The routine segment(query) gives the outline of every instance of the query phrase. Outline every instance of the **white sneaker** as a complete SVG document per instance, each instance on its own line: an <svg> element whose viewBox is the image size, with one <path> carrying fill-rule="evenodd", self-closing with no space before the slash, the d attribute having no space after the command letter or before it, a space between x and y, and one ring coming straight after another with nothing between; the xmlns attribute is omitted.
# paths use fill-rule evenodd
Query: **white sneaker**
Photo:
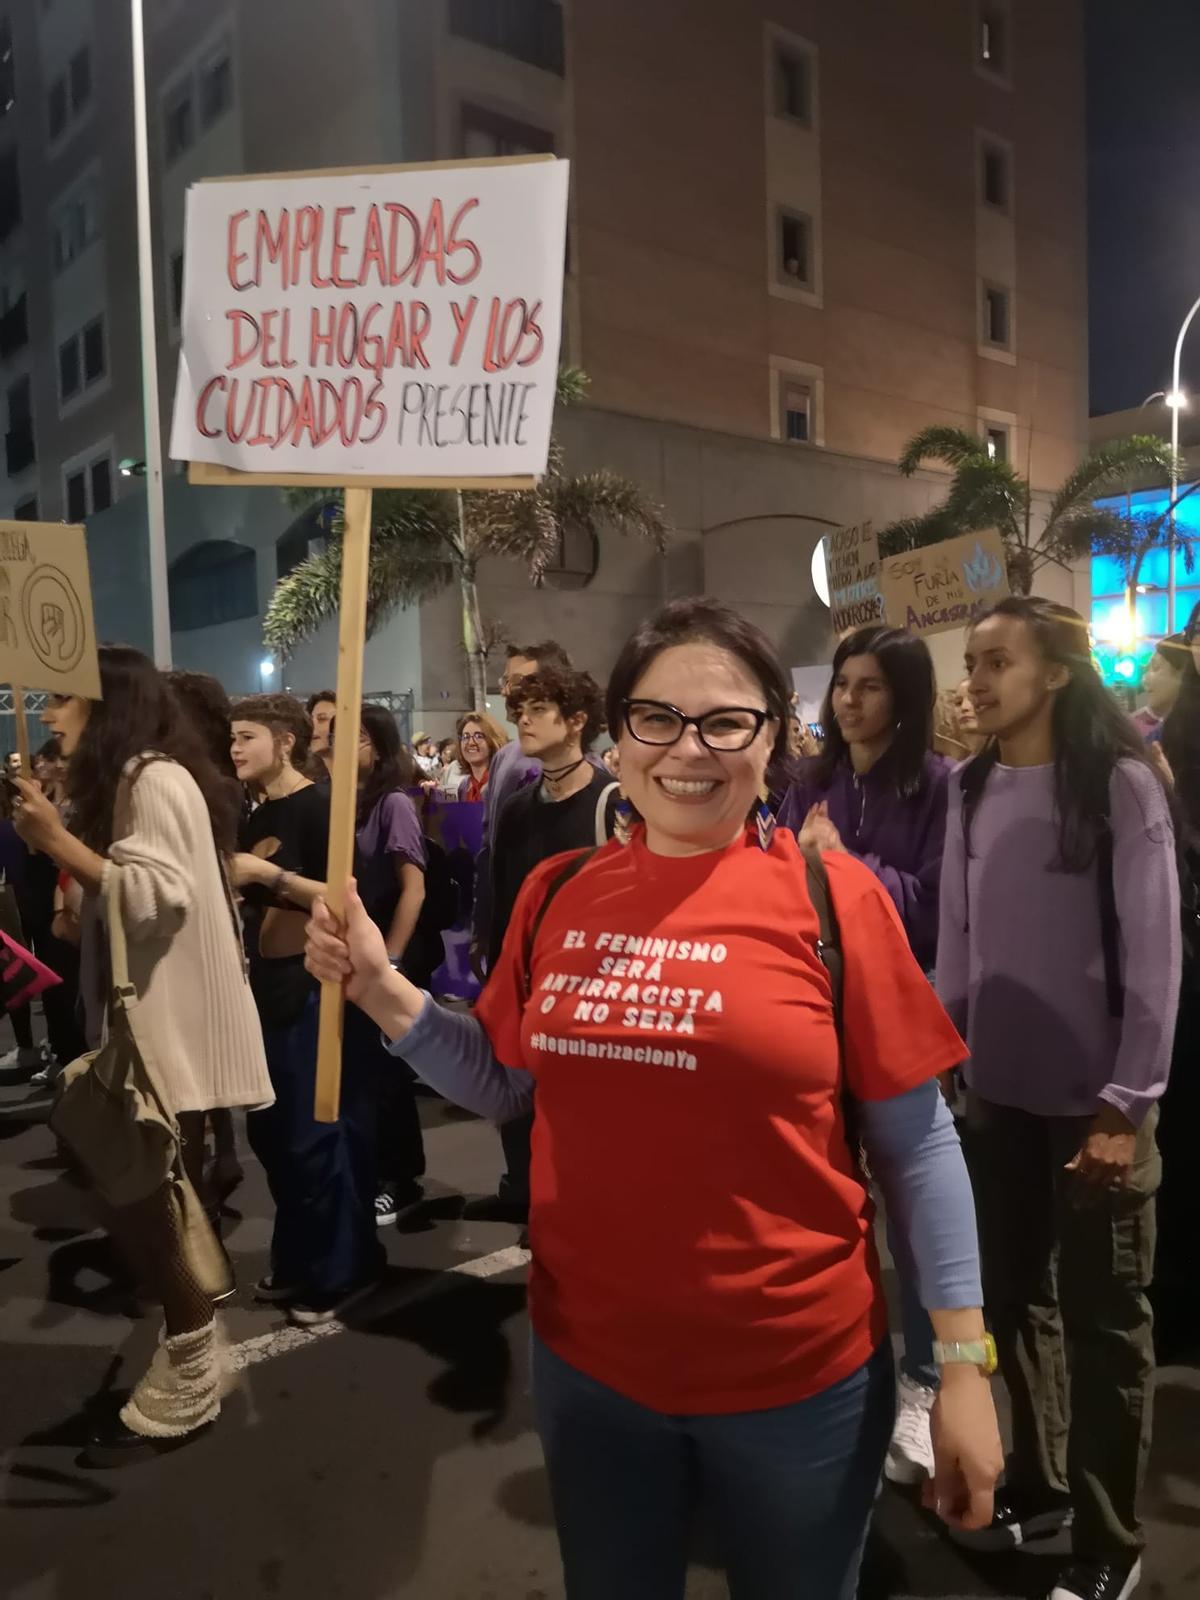
<svg viewBox="0 0 1200 1600"><path fill-rule="evenodd" d="M42 1067L46 1058L46 1049L43 1044L29 1047L15 1047L0 1058L0 1070L29 1070Z"/></svg>
<svg viewBox="0 0 1200 1600"><path fill-rule="evenodd" d="M931 1435L930 1415L936 1396L936 1391L921 1385L901 1373L899 1381L898 1413L885 1463L885 1475L891 1482L912 1485L934 1476L935 1467Z"/></svg>

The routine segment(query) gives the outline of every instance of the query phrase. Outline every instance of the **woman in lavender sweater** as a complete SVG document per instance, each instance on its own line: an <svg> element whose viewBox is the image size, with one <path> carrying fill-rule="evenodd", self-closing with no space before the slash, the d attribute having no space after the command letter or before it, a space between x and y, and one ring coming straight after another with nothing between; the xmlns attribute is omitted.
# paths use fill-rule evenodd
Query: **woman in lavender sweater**
<svg viewBox="0 0 1200 1600"><path fill-rule="evenodd" d="M931 971L936 953L939 882L951 761L931 752L936 685L931 657L924 642L900 630L874 624L851 633L837 647L822 715L826 737L822 754L801 764L799 779L787 790L778 822L796 832L802 846L847 850L871 869L892 899L915 957L925 971ZM929 1420L939 1381L933 1353L933 1332L906 1261L897 1255L904 1338L897 1420L884 1471L893 1482L912 1483L932 1474L934 1460Z"/></svg>
<svg viewBox="0 0 1200 1600"><path fill-rule="evenodd" d="M1136 1503L1150 1443L1153 1350L1148 1299L1155 1238L1154 1198L1162 1171L1154 1133L1168 1070L1180 975L1179 889L1170 803L1137 731L1102 685L1091 659L1086 624L1077 613L1043 600L1009 598L974 626L968 639L970 692L987 745L952 780L942 881L937 980L939 994L968 1043L968 1148L979 1218L986 1304L1013 1406L1013 1444L992 1527L969 1537L979 1549L1010 1549L1071 1522L1074 1562L1052 1588L1050 1600L1128 1600L1139 1585L1143 1536Z"/></svg>

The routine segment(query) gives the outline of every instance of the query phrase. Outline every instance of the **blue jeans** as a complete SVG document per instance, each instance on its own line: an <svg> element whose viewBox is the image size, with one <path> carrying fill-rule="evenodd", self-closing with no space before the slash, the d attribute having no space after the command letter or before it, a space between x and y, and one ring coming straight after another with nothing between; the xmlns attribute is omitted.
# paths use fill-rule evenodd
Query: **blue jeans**
<svg viewBox="0 0 1200 1600"><path fill-rule="evenodd" d="M313 1116L316 1069L318 1001L314 993L294 1024L262 1028L267 1064L276 1099L273 1106L247 1115L248 1142L263 1166L277 1211L271 1245L271 1276L315 1296L334 1297L380 1272L386 1256L377 1236L374 1207L376 1191L376 1083L369 1061L362 1060L352 1046L354 1033L348 1005L341 1087L340 1118L333 1124L318 1123Z"/></svg>
<svg viewBox="0 0 1200 1600"><path fill-rule="evenodd" d="M792 1405L736 1414L673 1416L647 1409L581 1373L555 1355L534 1335L532 1368L535 1409L546 1461L569 1600L680 1600L685 1591L691 1529L701 1515L714 1540L735 1600L853 1600L867 1527L895 1417L894 1372L890 1346L885 1343L857 1372L821 1393Z"/></svg>

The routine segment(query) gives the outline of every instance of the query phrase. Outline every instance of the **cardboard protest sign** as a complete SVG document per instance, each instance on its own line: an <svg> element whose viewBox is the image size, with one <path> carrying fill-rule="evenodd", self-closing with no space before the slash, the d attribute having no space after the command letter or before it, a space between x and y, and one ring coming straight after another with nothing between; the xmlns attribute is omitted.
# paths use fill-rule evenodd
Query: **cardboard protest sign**
<svg viewBox="0 0 1200 1600"><path fill-rule="evenodd" d="M881 568L881 586L888 623L917 635L928 635L966 626L1010 592L1003 543L997 531L986 530L884 559Z"/></svg>
<svg viewBox="0 0 1200 1600"><path fill-rule="evenodd" d="M567 162L536 159L242 178L201 183L188 190L181 355L171 440L171 456L192 462L195 482L230 481L226 468L255 475L261 484L302 478L313 484L466 484L529 482L546 468L559 353L567 200Z"/></svg>
<svg viewBox="0 0 1200 1600"><path fill-rule="evenodd" d="M100 698L100 686L85 529L81 526L50 523L0 521L0 682L61 694Z"/></svg>
<svg viewBox="0 0 1200 1600"><path fill-rule="evenodd" d="M872 524L868 522L835 531L824 538L827 581L829 589L832 630L837 634L880 620L884 612L879 586L879 557L878 542Z"/></svg>

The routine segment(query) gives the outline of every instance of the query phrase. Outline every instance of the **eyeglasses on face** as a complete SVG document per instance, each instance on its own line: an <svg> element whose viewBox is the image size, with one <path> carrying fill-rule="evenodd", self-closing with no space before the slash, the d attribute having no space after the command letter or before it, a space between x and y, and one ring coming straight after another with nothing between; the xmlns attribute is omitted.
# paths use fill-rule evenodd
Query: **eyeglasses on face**
<svg viewBox="0 0 1200 1600"><path fill-rule="evenodd" d="M687 716L677 708L666 703L649 700L627 700L623 707L625 725L633 738L643 744L666 747L676 744L689 726L695 727L702 743L711 751L725 753L745 750L752 744L771 716L766 710L743 707L716 708L698 717Z"/></svg>
<svg viewBox="0 0 1200 1600"><path fill-rule="evenodd" d="M461 742L465 744L485 743L485 736L480 732L464 732L461 737Z"/></svg>

